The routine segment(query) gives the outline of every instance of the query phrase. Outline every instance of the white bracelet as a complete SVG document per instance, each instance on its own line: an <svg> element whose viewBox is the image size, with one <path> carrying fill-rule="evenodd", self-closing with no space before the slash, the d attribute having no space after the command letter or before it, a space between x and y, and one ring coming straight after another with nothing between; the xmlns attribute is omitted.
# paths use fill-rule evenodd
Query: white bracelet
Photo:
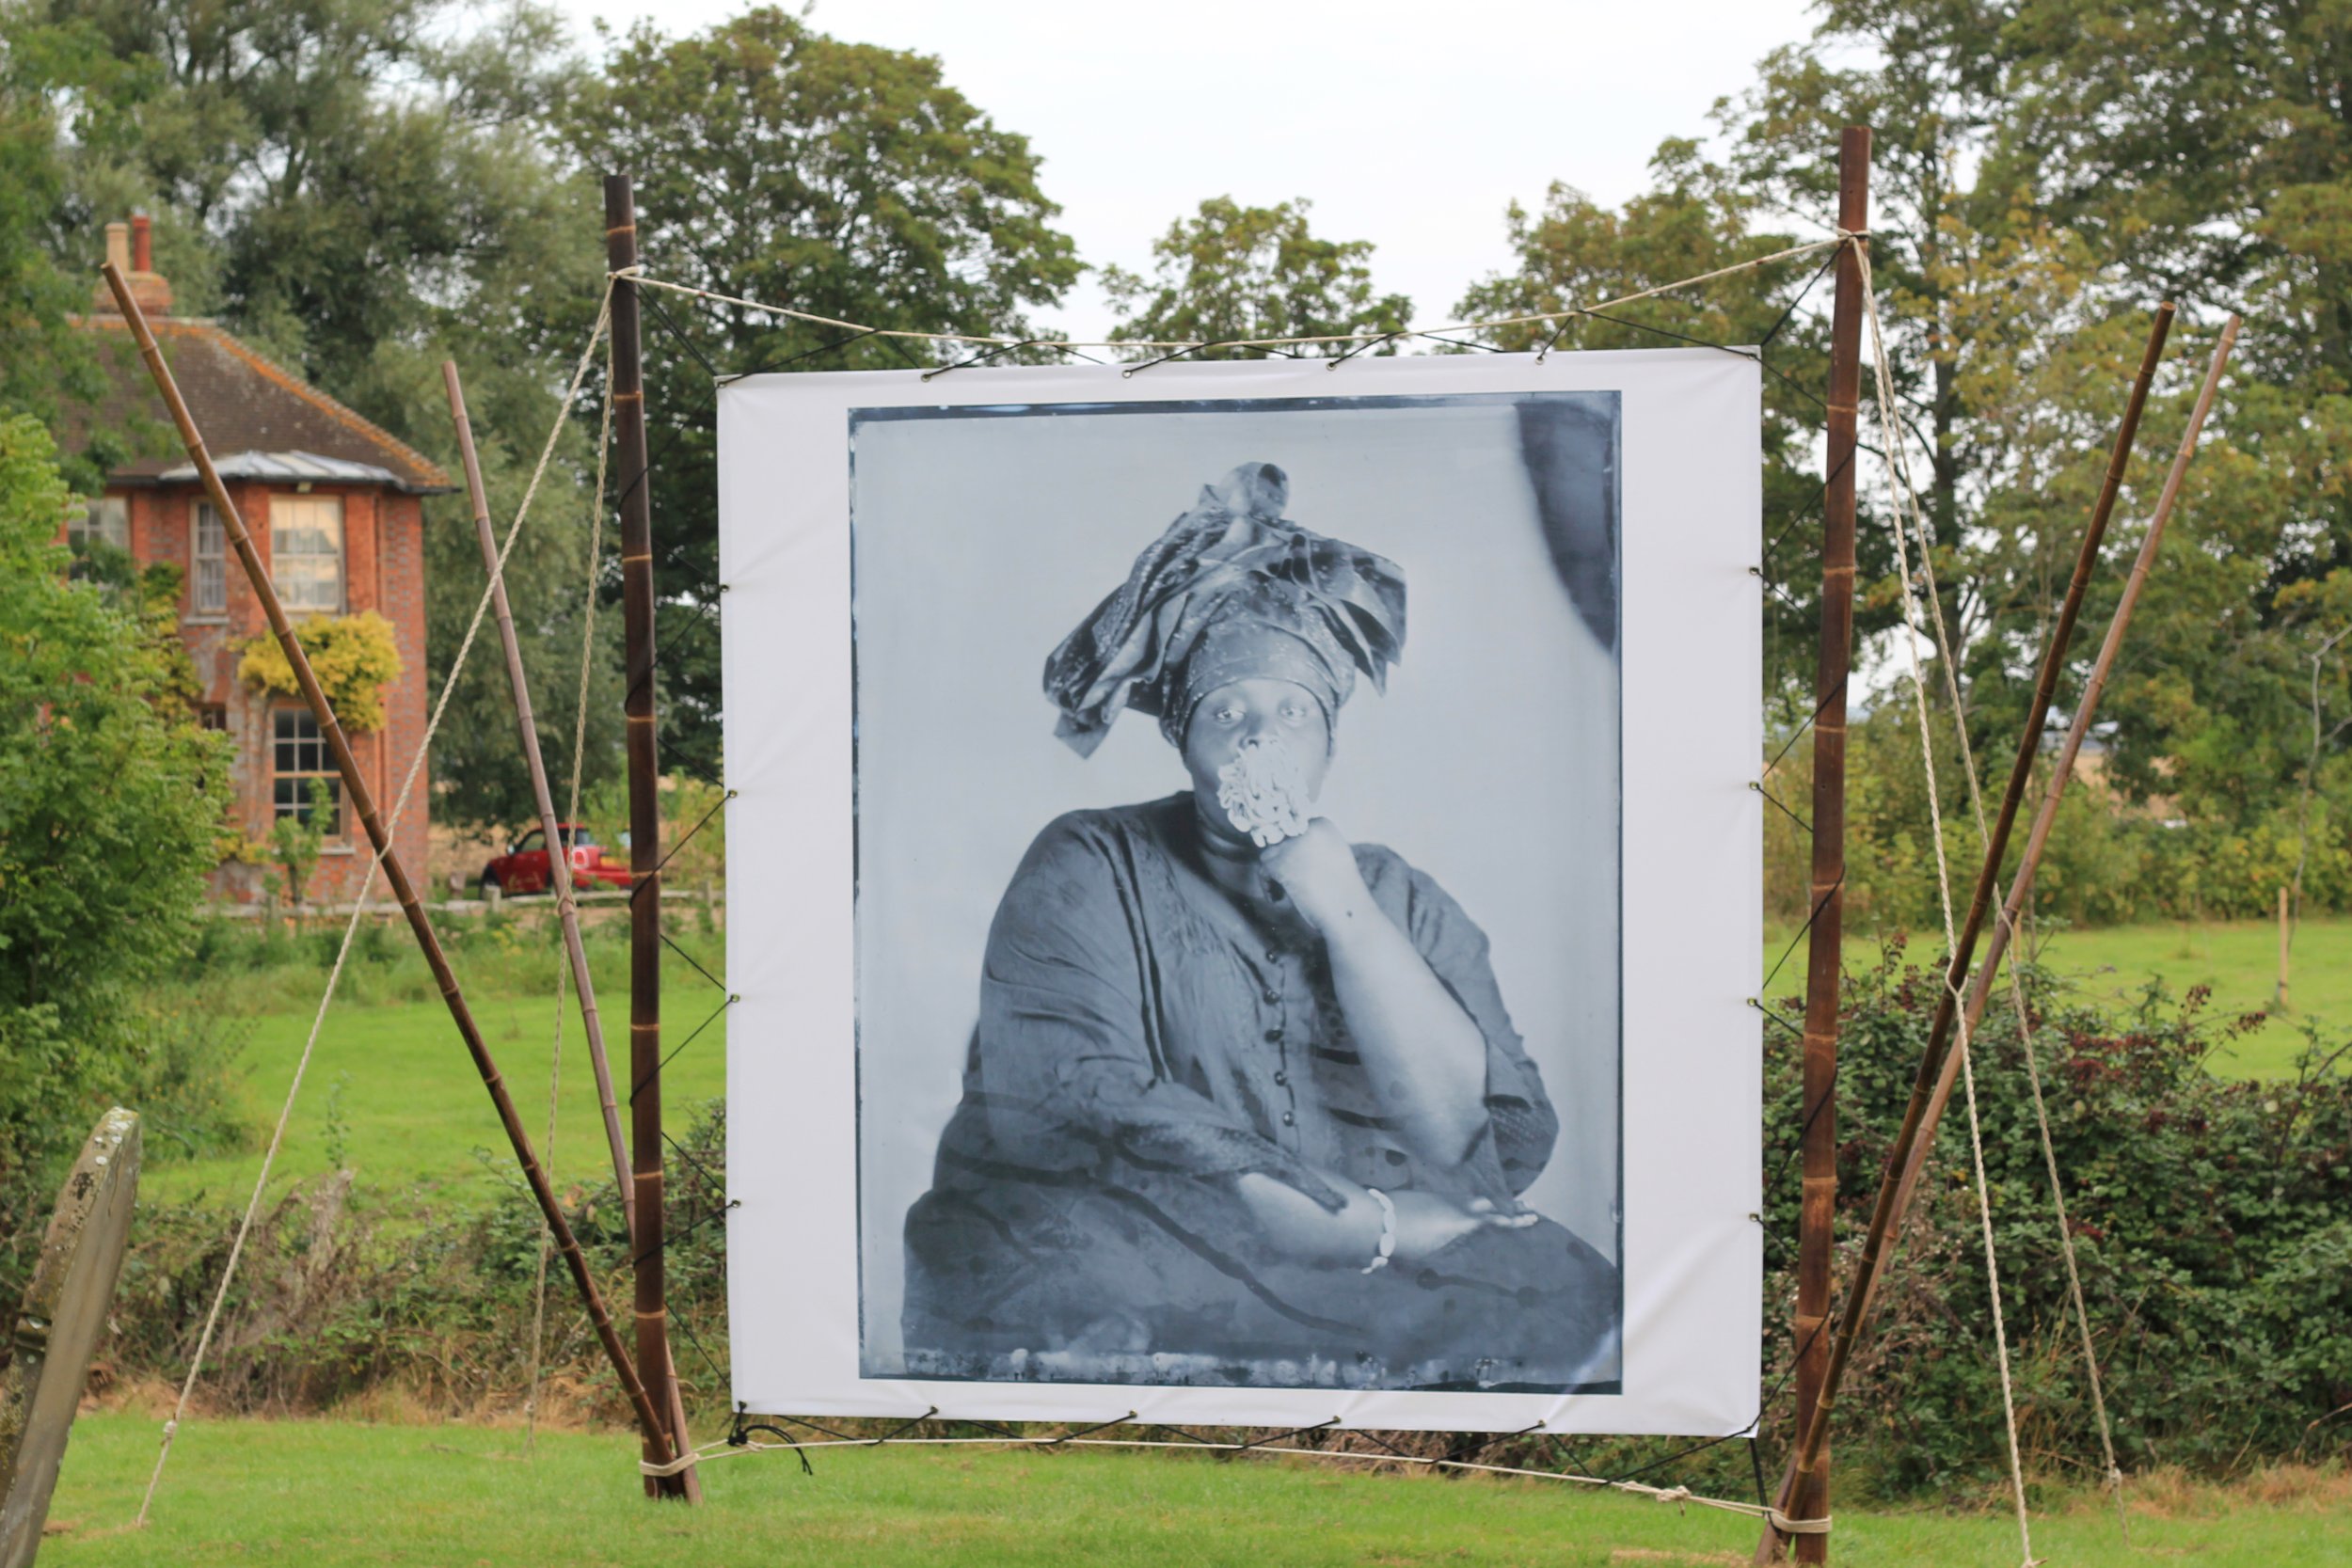
<svg viewBox="0 0 2352 1568"><path fill-rule="evenodd" d="M1396 1209L1391 1199L1379 1189L1367 1187L1365 1191L1378 1203L1382 1212L1382 1228L1375 1256L1360 1272L1366 1275L1375 1273L1390 1264L1396 1246Z"/></svg>

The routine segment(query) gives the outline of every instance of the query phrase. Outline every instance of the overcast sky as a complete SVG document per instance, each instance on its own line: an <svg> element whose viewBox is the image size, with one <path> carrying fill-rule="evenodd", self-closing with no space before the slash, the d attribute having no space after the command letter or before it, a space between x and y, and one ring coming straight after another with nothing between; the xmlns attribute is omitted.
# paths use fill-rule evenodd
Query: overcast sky
<svg viewBox="0 0 2352 1568"><path fill-rule="evenodd" d="M1646 160L1664 136L1707 135L1709 104L1750 85L1758 58L1810 33L1805 0L1187 0L1173 6L1108 0L818 0L811 21L831 35L939 55L946 79L1005 128L1026 135L1043 160L1042 182L1086 261L1148 271L1150 241L1205 198L1225 195L1253 206L1306 196L1319 236L1374 241L1377 287L1408 294L1422 324L1448 316L1466 285L1507 264L1503 210L1513 198L1534 207L1555 179L1613 205L1644 188ZM596 17L622 27L648 15L671 34L697 30L746 8L741 0L559 0L585 34ZM1061 307L1038 318L1084 341L1101 338L1115 322L1090 276Z"/></svg>

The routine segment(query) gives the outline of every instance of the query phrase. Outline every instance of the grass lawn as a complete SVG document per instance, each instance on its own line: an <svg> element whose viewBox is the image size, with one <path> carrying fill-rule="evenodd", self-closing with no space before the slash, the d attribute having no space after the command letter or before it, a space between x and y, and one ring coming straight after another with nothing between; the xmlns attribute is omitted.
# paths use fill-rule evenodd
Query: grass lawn
<svg viewBox="0 0 2352 1568"><path fill-rule="evenodd" d="M1232 1565L1739 1563L1747 1560L1756 1529L1737 1515L1533 1481L1368 1473L1311 1461L1236 1461L1136 1451L894 1449L819 1451L813 1479L781 1454L708 1464L703 1509L649 1505L637 1489L634 1443L624 1434L547 1433L524 1459L519 1430L315 1421L193 1421L182 1432L149 1529L129 1529L156 1448L158 1421L142 1413L85 1416L69 1449L40 1560L48 1568L301 1562L308 1568L389 1564L748 1565L785 1560L955 1568L961 1564ZM2352 1518L2341 1476L2270 1489L2275 1501L2211 1493L2169 1495L2137 1504L2128 1550L2110 1507L2094 1498L2069 1499L2035 1520L2036 1555L2057 1563L2187 1562L2219 1567L2352 1561ZM2010 1568L2019 1559L2014 1522L2004 1511L1870 1512L1837 1509L1837 1561Z"/></svg>
<svg viewBox="0 0 2352 1568"><path fill-rule="evenodd" d="M501 1164L512 1160L495 1112L445 1006L422 979L421 961L405 958L392 983L350 980L329 1011L273 1172L273 1188L343 1165L358 1169L360 1190L396 1211L418 1209L463 1193L488 1190L495 1179L475 1153L486 1149ZM269 976L241 1059L240 1099L255 1147L232 1154L191 1160L176 1157L166 1137L150 1133L143 1200L245 1203L313 1019L323 974ZM531 936L531 948L501 966L476 965L485 982L476 987L460 962L471 1009L535 1145L544 1145L560 948L550 927ZM663 1070L664 1121L680 1137L708 1101L723 1094L725 1027L722 994L675 953L664 966L664 1050L683 1048ZM553 1160L558 1187L611 1174L609 1156L576 1000L567 993L563 1039L561 1110ZM626 1126L628 1045L626 950L617 941L592 943L599 1004ZM718 941L681 938L716 974ZM289 1010L284 993L298 988L310 1000ZM520 975L536 976L534 992L520 989Z"/></svg>
<svg viewBox="0 0 2352 1568"><path fill-rule="evenodd" d="M392 967L351 975L329 1015L275 1172L286 1183L329 1171L333 1153L359 1171L362 1191L397 1212L488 1188L493 1180L476 1151L509 1157L486 1096L419 962L405 954ZM2219 1019L2266 1007L2276 974L2276 927L2249 922L2062 931L2047 938L2044 961L2091 1000L2126 1004L2157 976L2176 998L2199 983L2215 988L2210 1011ZM166 1132L152 1135L143 1186L151 1201L244 1201L308 1030L323 971L276 971L188 1006L222 1006L248 1016L239 1095L257 1147L232 1154L192 1160L175 1157ZM536 1141L543 1129L554 1010L555 935L546 924L516 935L512 951L459 962L475 1013ZM2340 1035L2352 1031L2352 920L2306 922L2297 941L2294 1016L2272 1020L2214 1058L2217 1071L2260 1077L2290 1072L2308 1019ZM707 1101L723 1094L724 1015L709 1019L721 996L685 959L673 955L665 967L665 1050L711 1019L664 1070L665 1119L680 1133ZM554 1160L560 1185L604 1170L602 1130L575 1006L565 1014L562 1111ZM613 931L591 942L610 1040L626 1055L626 948ZM714 974L722 967L716 936L681 932L681 940ZM1776 993L1802 988L1801 950L1773 982ZM1765 966L1778 960L1790 933L1768 932ZM1868 961L1870 937L1856 937L1849 950L1855 962Z"/></svg>
<svg viewBox="0 0 2352 1568"><path fill-rule="evenodd" d="M2192 986L2208 985L2214 990L2206 1016L2218 1021L2270 1008L2277 977L2277 927L2272 921L2162 924L2061 931L2044 937L2042 963L2088 1000L2109 1007L2137 1002L2152 978L2160 978L2176 1003ZM2295 942L2291 1014L2277 1016L2216 1053L2212 1067L2220 1074L2259 1078L2292 1075L2296 1057L2305 1045L2304 1024L2311 1022L2337 1044L2352 1033L2352 919L2305 920ZM1777 995L1803 990L1803 947L1789 958L1772 988ZM1768 974L1794 935L1786 928L1767 931L1764 961ZM1867 961L1876 949L1871 936L1849 933L1849 962ZM1924 960L1938 946L1920 933L1914 936L1910 954Z"/></svg>

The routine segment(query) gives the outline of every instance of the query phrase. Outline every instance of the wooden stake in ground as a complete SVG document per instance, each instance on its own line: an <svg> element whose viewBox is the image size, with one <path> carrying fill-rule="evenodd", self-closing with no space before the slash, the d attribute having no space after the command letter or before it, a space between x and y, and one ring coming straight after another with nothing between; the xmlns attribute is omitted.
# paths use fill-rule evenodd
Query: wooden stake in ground
<svg viewBox="0 0 2352 1568"><path fill-rule="evenodd" d="M0 1568L33 1568L56 1480L97 1345L103 1335L134 1219L142 1145L139 1116L118 1106L100 1119L64 1184L21 1304L10 1319L13 1356L0 1370Z"/></svg>
<svg viewBox="0 0 2352 1568"><path fill-rule="evenodd" d="M608 267L615 277L612 304L612 408L622 536L628 782L629 794L631 952L630 1074L631 1148L637 1222L633 1234L638 1362L658 1402L675 1414L678 1402L667 1330L664 1192L660 1082L660 809L655 692L655 594L639 299L631 273L637 263L635 212L630 179L618 173L605 179ZM648 1480L648 1495L689 1496L692 1473ZM689 1446L681 1418L671 1434L679 1452Z"/></svg>
<svg viewBox="0 0 2352 1568"><path fill-rule="evenodd" d="M604 1121L627 1231L635 1236L634 1192L593 982L581 935L568 863L568 844L561 837L501 562L500 554L458 372L453 360L442 367L480 547L491 579L492 610L505 658L519 735L551 867L562 867L556 892L558 912Z"/></svg>
<svg viewBox="0 0 2352 1568"><path fill-rule="evenodd" d="M2035 761L2055 689L2121 484L2174 311L2168 303L2159 307L2112 452L2110 464L2048 645L2021 735L2018 754L1988 840L1966 922L1958 934L1910 1103L1889 1157L1855 1274L1841 1311L1822 1393L1784 1487L1782 1508L1800 1491L1824 1445L1835 1397L1875 1297L1887 1250L1929 1148L1938 1115L1957 1072L1957 1054L1950 1051L1953 1026L1962 1021L1959 998ZM2032 863L2048 832L2040 817L2010 898L2031 886ZM1987 962L1967 1015L1967 1027L1980 1019L1993 962ZM2145 566L2143 559L2102 657L2111 652ZM2077 706L2076 724L2087 724L2090 706ZM2045 815L2055 818L2055 793L2045 802ZM2066 768L2053 781L2061 793Z"/></svg>
<svg viewBox="0 0 2352 1568"><path fill-rule="evenodd" d="M339 721L289 621L233 499L227 490L125 277L110 261L103 272L228 537L307 703L328 743L348 805L360 821L502 1125L513 1151L562 1253L601 1345L646 1435L647 1454L657 1463L671 1462L670 1434L618 1338L590 1268L548 1180L425 911L396 851Z"/></svg>
<svg viewBox="0 0 2352 1568"><path fill-rule="evenodd" d="M2291 921L2289 889L2283 882L2278 892L2279 970L2275 1007L2281 1015L2291 1011L2290 990Z"/></svg>
<svg viewBox="0 0 2352 1568"><path fill-rule="evenodd" d="M1803 1047L1802 1192L1794 1338L1796 1429L1800 1435L1818 1404L1828 1362L1828 1323L1836 1199L1836 1086L1842 970L1842 886L1845 876L1847 692L1851 663L1856 512L1855 484L1862 300L1861 239L1852 239L1837 254L1829 382L1820 640L1813 738L1812 845L1806 989ZM1871 132L1850 126L1841 138L1838 229L1851 236L1867 231ZM1826 1519L1830 1513L1828 1456L1825 1452L1786 1511L1796 1520ZM1794 1537L1799 1562L1827 1562L1829 1537L1813 1532Z"/></svg>

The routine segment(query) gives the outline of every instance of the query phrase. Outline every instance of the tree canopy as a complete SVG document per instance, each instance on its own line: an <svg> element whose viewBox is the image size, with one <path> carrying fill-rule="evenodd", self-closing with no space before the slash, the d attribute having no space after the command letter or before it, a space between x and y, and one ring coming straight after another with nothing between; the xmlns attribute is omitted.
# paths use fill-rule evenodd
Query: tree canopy
<svg viewBox="0 0 2352 1568"><path fill-rule="evenodd" d="M1272 350L1224 346L1239 340L1279 338L1343 338L1356 334L1399 332L1410 324L1411 301L1402 294L1376 294L1369 262L1374 247L1368 241L1332 241L1316 236L1307 223L1311 203L1304 198L1267 208L1242 206L1227 196L1204 199L1194 215L1177 220L1152 245L1153 274L1150 279L1113 265L1104 270L1104 288L1121 320L1110 336L1120 342L1207 342L1194 358L1261 357ZM1357 346L1345 341L1297 344L1295 353L1332 357ZM1371 352L1393 353L1394 343L1375 343ZM1144 358L1161 351L1138 346L1135 355Z"/></svg>
<svg viewBox="0 0 2352 1568"><path fill-rule="evenodd" d="M1559 182L1500 214L1510 263L1462 290L1458 317L1556 313L1772 252L1827 228L1841 125L1876 128L1871 248L1905 439L1956 643L1963 722L1979 752L2008 744L2156 299L2185 308L2115 533L2130 548L2223 310L2248 314L2241 352L2108 704L2103 775L2131 816L2186 824L2115 849L2151 896L2236 908L2352 815L2345 627L2352 617L2352 90L2336 0L1825 0L1814 36L1772 52L1705 125L1659 148L1647 189L1611 208ZM95 374L72 328L103 220L144 206L184 309L215 313L425 452L453 459L437 365L453 356L465 372L497 514L512 515L604 288L597 175L634 175L644 263L656 277L874 327L1049 339L1038 323L1084 272L1031 144L958 90L936 57L837 40L774 6L675 36L652 22L577 46L539 0L252 0L186 8L128 0L22 0L0 17L0 402L48 420ZM717 771L715 379L752 371L931 366L952 348L823 326L712 299L645 294L667 757L685 772ZM1827 287L1806 259L1756 268L1606 312L1487 334L1488 349L1766 343L1767 700L1785 727L1808 709ZM1305 198L1258 208L1222 195L1180 214L1152 241L1149 274L1103 269L1120 342L1360 335L1377 353L1440 350L1380 338L1408 325L1411 302L1378 286L1371 243L1316 232ZM543 691L572 690L586 608L615 581L585 554L601 376L594 373L510 565L529 670ZM480 660L436 744L442 816L515 820L529 804L497 669ZM481 567L461 501L429 508L429 674L437 683L481 591ZM1881 496L1865 484L1860 628L1866 673L1883 677L1901 603ZM604 617L593 655L587 783L618 768L617 617ZM1892 786L1858 823L1915 846L1919 801ZM571 766L567 704L542 702L558 776ZM87 485L109 457L103 439L72 470Z"/></svg>

